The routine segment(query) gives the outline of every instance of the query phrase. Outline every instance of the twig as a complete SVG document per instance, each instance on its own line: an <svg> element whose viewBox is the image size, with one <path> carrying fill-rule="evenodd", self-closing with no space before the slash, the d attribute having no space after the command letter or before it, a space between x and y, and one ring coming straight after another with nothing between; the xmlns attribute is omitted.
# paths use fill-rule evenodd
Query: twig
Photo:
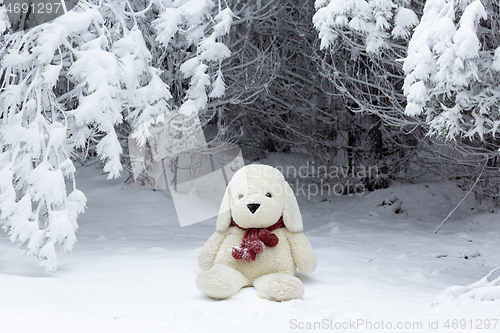
<svg viewBox="0 0 500 333"><path fill-rule="evenodd" d="M437 233L444 224L449 218L463 202L469 195L475 187L476 186L484 171L488 161L488 156L486 153L486 159L483 167L475 182L471 188L464 197L458 204L447 216L442 222L439 226L435 231L434 234L438 234Z"/></svg>

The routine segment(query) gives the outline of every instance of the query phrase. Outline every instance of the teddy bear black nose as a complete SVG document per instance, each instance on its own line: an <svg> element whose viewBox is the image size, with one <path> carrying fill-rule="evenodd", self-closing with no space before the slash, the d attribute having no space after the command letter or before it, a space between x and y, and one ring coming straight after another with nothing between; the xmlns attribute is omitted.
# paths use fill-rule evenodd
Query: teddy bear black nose
<svg viewBox="0 0 500 333"><path fill-rule="evenodd" d="M251 213L254 214L256 210L260 207L260 204L252 203L253 204L248 204L247 206Z"/></svg>

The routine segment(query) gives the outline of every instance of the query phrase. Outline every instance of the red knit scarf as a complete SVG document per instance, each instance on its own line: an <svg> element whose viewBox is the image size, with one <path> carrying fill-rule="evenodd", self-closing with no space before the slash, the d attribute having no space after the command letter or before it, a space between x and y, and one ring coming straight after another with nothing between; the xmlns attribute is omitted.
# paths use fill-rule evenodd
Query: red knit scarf
<svg viewBox="0 0 500 333"><path fill-rule="evenodd" d="M266 246L275 247L278 243L280 238L270 232L279 228L285 227L282 217L280 219L274 224L266 228L243 228L239 226L231 219L231 225L237 226L239 228L245 230L245 233L240 244L233 247L232 252L232 256L236 259L244 259L247 263L255 260L257 254L262 253Z"/></svg>

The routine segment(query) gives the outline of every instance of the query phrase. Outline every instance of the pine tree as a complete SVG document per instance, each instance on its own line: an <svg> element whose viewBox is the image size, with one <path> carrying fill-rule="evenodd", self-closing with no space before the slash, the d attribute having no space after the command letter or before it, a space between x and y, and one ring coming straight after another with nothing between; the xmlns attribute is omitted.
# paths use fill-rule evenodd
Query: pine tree
<svg viewBox="0 0 500 333"><path fill-rule="evenodd" d="M417 17L407 1L381 0L357 0L353 1L345 0L316 0L315 4L317 11L313 18L314 24L319 33L322 49L330 47L335 44L339 36L347 31L355 35L361 36L365 45L366 52L374 54L378 53L385 48L391 47L388 42L391 37L402 38L408 37L409 31L417 22Z"/></svg>
<svg viewBox="0 0 500 333"><path fill-rule="evenodd" d="M406 75L404 88L408 101L406 113L410 115L423 115L429 126L429 134L449 140L456 140L462 137L485 139L486 134L494 137L500 124L500 94L498 69L495 65L497 61L499 48L488 48L488 44L481 42L485 29L481 29L480 20L487 20L487 14L484 5L478 0L472 2L438 1L427 1L421 21L415 30L410 42L404 68Z"/></svg>
<svg viewBox="0 0 500 333"><path fill-rule="evenodd" d="M228 34L234 15L229 8L222 9L220 0L217 7L212 0L184 0L175 2L168 8L152 23L157 34L156 41L166 50L177 55L175 60L161 66L174 67L166 69L189 79L189 89L181 94L180 102L187 105L193 104L197 112L206 113L208 98L217 98L224 95L225 87L220 63L232 53L223 41L223 37ZM194 47L195 52L176 52L181 44L186 49L190 46ZM182 81L178 80L175 84L180 85ZM188 106L185 110L192 110Z"/></svg>
<svg viewBox="0 0 500 333"><path fill-rule="evenodd" d="M187 33L183 43L177 46L185 51L194 43L197 53L193 60L183 65L186 76L191 78L190 88L186 93L186 103L193 103L200 109L206 108L207 88L214 82L210 98L220 96L224 92L221 72L210 78L206 71L213 71L211 62L219 62L229 53L228 48L217 40L228 31L232 18L230 10L217 9L212 1L151 1L146 8L137 8L135 2L106 0L97 2L82 0L73 10L52 21L18 33L10 33L4 6L0 7L2 18L0 28L4 33L0 63L2 79L0 90L0 140L2 147L0 154L0 222L13 242L18 242L28 256L36 256L47 272L57 270L56 249L71 251L76 241L77 217L84 210L86 203L85 195L76 188L74 158L86 159L92 151L102 160L104 171L112 178L119 176L122 169L122 143L119 138L120 133L169 111L170 88L163 80L161 70L153 66L154 59L149 49L157 48L140 29L145 26L141 20L142 15L152 15L152 7L160 7L156 38L166 44L182 25ZM204 38L203 29L212 29L210 37ZM171 21L169 15L179 15L179 22ZM180 2L184 11L177 13ZM217 23L210 23L213 15Z"/></svg>

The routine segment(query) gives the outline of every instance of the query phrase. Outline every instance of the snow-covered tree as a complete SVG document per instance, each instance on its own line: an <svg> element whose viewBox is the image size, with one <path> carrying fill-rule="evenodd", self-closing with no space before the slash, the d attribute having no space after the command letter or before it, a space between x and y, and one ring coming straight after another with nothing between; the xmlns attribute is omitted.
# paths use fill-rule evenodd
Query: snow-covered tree
<svg viewBox="0 0 500 333"><path fill-rule="evenodd" d="M359 148L373 141L372 152L378 152L361 163L375 163L390 173L402 170L416 153L418 141L412 135L418 136L423 122L403 114L406 101L402 88L404 77L401 59L405 57L407 44L412 29L418 22L419 2L399 0L315 0L316 11L312 19L321 43L317 47L323 51L321 62L318 67L320 75L331 83L332 88L329 93L338 97L340 106L346 113L345 117L352 119L348 132L350 150L349 154L353 156L360 155ZM412 133L409 137L402 131Z"/></svg>
<svg viewBox="0 0 500 333"><path fill-rule="evenodd" d="M182 103L187 111L193 109L188 105L192 104L203 119L211 117L206 115L208 99L215 99L224 95L225 86L221 69L221 62L231 54L229 49L224 42L224 36L228 34L234 15L229 7L223 8L221 0L217 4L210 0L182 0L171 3L167 1L163 2L161 13L152 23L156 36L155 41L160 49L165 53L161 55L162 62L157 65L164 69L167 76L165 79L177 94L174 95L174 103ZM186 92L183 88L185 78L189 79L189 87Z"/></svg>
<svg viewBox="0 0 500 333"><path fill-rule="evenodd" d="M388 40L392 37L401 38L408 38L410 29L418 23L417 16L411 8L409 1L389 0L316 0L315 4L317 11L313 18L314 25L318 31L321 42L321 48L327 48L332 46L340 35L344 33L348 33L362 36L367 53L379 53L382 49L390 47Z"/></svg>
<svg viewBox="0 0 500 333"><path fill-rule="evenodd" d="M416 164L460 180L464 186L475 184L476 199L486 196L499 198L498 151L500 144L498 137L499 77L498 69L500 18L497 0L480 0L376 1L317 0L314 22L322 41L322 46L329 54L323 62L322 74L334 84L339 93L344 95L351 110L372 113L396 131L408 132L418 146L412 145ZM476 182L482 176L483 180Z"/></svg>
<svg viewBox="0 0 500 333"><path fill-rule="evenodd" d="M484 37L493 30L480 25L480 19L487 19L487 11L480 0L427 0L420 21L415 12L418 7L409 1L377 0L370 1L316 0L317 12L312 20L319 32L322 48L332 48L341 36L345 46L349 47L352 55L365 51L369 54L380 55L390 61L398 68L397 58L389 56L399 49L400 58L405 58L403 71L404 83L403 90L407 103L399 103L409 117L424 115L425 127L430 128L428 133L448 140L463 136L472 137L476 135L481 139L487 134L494 134L500 124L498 110L498 70L496 66L500 52L494 38ZM396 43L399 39L411 36L411 40L406 53L406 45ZM383 112L377 112L384 120L392 120ZM345 44L346 40L352 41L359 37L360 43ZM494 3L486 0L486 4L494 11ZM410 30L418 24L412 35ZM380 61L380 57L373 60ZM361 42L364 48L360 49Z"/></svg>
<svg viewBox="0 0 500 333"><path fill-rule="evenodd" d="M430 134L449 140L455 140L461 137L479 137L482 141L487 134L494 137L500 124L500 68L498 67L500 48L488 48L488 44L481 43L480 39L485 32L480 25L480 20L486 20L487 16L485 8L480 0L470 1L442 1L430 0L426 3L421 21L412 36L408 49L408 55L403 65L406 74L404 90L408 100L405 113L412 116L423 115L429 124Z"/></svg>
<svg viewBox="0 0 500 333"><path fill-rule="evenodd" d="M414 127L420 124L409 117L405 117L403 111L406 99L402 91L402 81L404 74L400 60L406 55L406 46L411 30L419 21L416 12L420 9L410 1L398 0L315 0L316 13L312 19L321 41L320 47L326 54L321 65L321 74L333 83L338 93L342 94L350 110L357 112L366 112L374 114L383 120L385 124L397 127Z"/></svg>
<svg viewBox="0 0 500 333"><path fill-rule="evenodd" d="M28 256L36 256L47 272L57 269L56 248L70 252L76 242L77 216L85 209L86 196L76 188L74 158L87 158L90 153L96 154L103 162L103 168L110 178L119 176L122 166L121 160L122 150L121 133L170 110L169 103L171 96L168 85L161 78L161 70L151 65L154 61L149 48L153 47L140 29L142 17L154 9L159 9L157 29L157 38L166 44L172 35L169 24L185 30L189 36L179 48L198 50L186 67L186 75L192 78L190 88L186 93L186 103L194 103L200 110L206 106L207 88L212 85L211 98L223 94L222 74L208 77L209 62L220 62L229 51L217 41L230 28L232 17L230 11L215 7L213 1L151 1L142 6L128 1L81 1L73 10L55 20L25 31L10 33L4 6L0 7L1 22L0 29L4 32L0 63L1 74L0 101L0 222L13 242L18 242ZM185 8L177 22L167 15L178 7ZM204 28L213 30L207 38L204 34ZM210 22L212 15L217 23Z"/></svg>
<svg viewBox="0 0 500 333"><path fill-rule="evenodd" d="M81 1L79 7L53 21L26 31L7 35L5 54L0 64L3 80L0 94L2 155L0 168L2 172L0 194L1 219L4 229L9 232L12 241L18 241L29 256L39 257L46 271L54 271L57 267L55 249L59 244L62 251L71 251L76 241L77 217L84 209L86 201L84 194L76 189L75 170L72 159L75 150L85 152L94 140L97 154L103 161L110 178L118 176L122 168L120 161L121 148L115 129L123 120L124 115L132 122L167 111L165 100L169 97L167 88L158 78L156 70L148 66L150 55L138 30L122 21L123 17L92 3ZM110 29L104 22L112 18L116 26Z"/></svg>

